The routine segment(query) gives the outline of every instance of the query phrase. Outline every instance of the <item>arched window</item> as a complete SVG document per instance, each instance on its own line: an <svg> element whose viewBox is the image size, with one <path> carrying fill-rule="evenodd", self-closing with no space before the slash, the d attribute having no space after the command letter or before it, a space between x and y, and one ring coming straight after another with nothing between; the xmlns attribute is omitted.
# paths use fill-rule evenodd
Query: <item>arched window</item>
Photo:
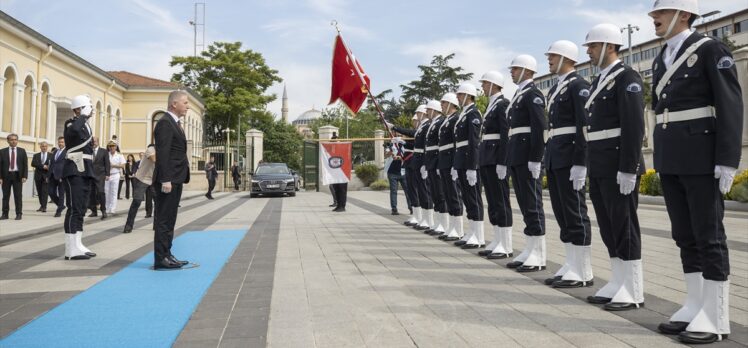
<svg viewBox="0 0 748 348"><path fill-rule="evenodd" d="M40 106L39 115L40 115L38 127L38 138L48 139L48 128L49 114L50 96L49 83L44 82L41 89Z"/></svg>
<svg viewBox="0 0 748 348"><path fill-rule="evenodd" d="M11 67L7 67L4 72L3 77L4 77L3 88L2 118L0 126L0 131L12 133L13 123L14 97L14 92L16 81L16 75L15 70Z"/></svg>
<svg viewBox="0 0 748 348"><path fill-rule="evenodd" d="M155 128L157 122L163 117L168 114L164 111L158 111L154 113L151 120L151 128L150 126L151 134Z"/></svg>
<svg viewBox="0 0 748 348"><path fill-rule="evenodd" d="M32 76L27 76L24 81L23 100L22 125L21 134L29 136L33 135L32 132L32 124L34 116L34 107L35 93L34 80Z"/></svg>

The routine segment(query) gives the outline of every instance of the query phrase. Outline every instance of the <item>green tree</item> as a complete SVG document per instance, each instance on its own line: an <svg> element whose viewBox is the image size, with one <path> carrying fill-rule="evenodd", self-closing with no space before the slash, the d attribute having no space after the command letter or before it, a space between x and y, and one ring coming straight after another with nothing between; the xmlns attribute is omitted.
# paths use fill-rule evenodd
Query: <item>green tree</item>
<svg viewBox="0 0 748 348"><path fill-rule="evenodd" d="M277 120L270 124L263 130L264 134L264 143L263 160L267 162L280 162L287 163L290 168L299 171L301 168L302 155L301 157L301 149L303 142L303 137L297 131L293 125L286 123L281 120Z"/></svg>
<svg viewBox="0 0 748 348"><path fill-rule="evenodd" d="M401 99L402 111L406 114L413 114L418 105L424 103L430 99L439 99L447 92L454 91L461 82L472 79L473 73L463 73L463 67L454 67L450 65L450 61L454 58L455 54L453 53L445 56L439 55L434 56L429 65L419 65L418 67L421 72L420 79L409 82L407 85L401 85L402 91Z"/></svg>
<svg viewBox="0 0 748 348"><path fill-rule="evenodd" d="M243 127L250 125L255 117L264 117L267 122L266 105L277 97L273 94L267 96L266 91L273 83L282 81L276 71L267 65L261 53L249 49L243 50L241 42L217 42L212 44L199 57L172 57L170 67L178 66L183 71L173 74L172 80L197 92L205 100L206 110L204 125L206 140L220 140L224 133L211 131L215 129L236 128L239 122Z"/></svg>

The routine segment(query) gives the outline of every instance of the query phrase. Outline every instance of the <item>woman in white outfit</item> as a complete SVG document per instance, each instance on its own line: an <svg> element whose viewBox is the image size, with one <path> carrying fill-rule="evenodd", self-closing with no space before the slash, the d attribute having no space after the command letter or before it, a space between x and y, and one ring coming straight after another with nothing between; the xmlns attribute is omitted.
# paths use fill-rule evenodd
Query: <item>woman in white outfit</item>
<svg viewBox="0 0 748 348"><path fill-rule="evenodd" d="M110 165L110 173L108 179L105 183L106 207L106 212L109 214L114 214L117 203L117 194L120 176L126 162L124 156L117 152L117 143L111 140L108 144L108 148Z"/></svg>

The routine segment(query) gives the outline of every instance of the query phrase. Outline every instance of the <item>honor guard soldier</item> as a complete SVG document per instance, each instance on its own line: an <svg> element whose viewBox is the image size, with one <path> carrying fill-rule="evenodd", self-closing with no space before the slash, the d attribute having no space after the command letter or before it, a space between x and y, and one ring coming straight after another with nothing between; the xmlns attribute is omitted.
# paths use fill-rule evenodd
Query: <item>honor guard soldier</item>
<svg viewBox="0 0 748 348"><path fill-rule="evenodd" d="M694 0L661 0L655 2L653 10L648 14L653 18L656 34L666 40L666 44L653 64L652 104L656 115L656 126L654 130L654 166L659 174L672 230L672 236L679 248L687 292L684 305L670 317L669 322L660 324L658 329L665 334L678 334L681 341L688 344L710 343L722 340L730 333L729 304L729 279L730 269L725 230L722 220L724 212L723 194L729 192L741 155L741 133L743 129L743 105L736 67L729 49L720 41L689 30L699 13L698 2Z"/></svg>
<svg viewBox="0 0 748 348"><path fill-rule="evenodd" d="M578 59L578 47L570 41L561 40L553 43L546 53L551 72L557 75L558 81L549 91L547 106L549 122L548 137L544 159L552 208L560 230L560 238L565 248L565 262L552 278L547 279L545 283L554 287L566 288L591 286L593 278L590 253L591 233L590 221L587 213L585 185L586 175L586 141L584 137L584 131L587 126L585 104L590 93L590 84L573 69Z"/></svg>
<svg viewBox="0 0 748 348"><path fill-rule="evenodd" d="M438 167L439 153L439 131L441 126L445 119L442 115L440 102L436 100L430 100L426 105L427 110L426 112L431 121L426 134L426 139L424 161L425 175L430 187L431 196L434 207L434 211L436 215L431 229L426 232L431 235L440 235L444 233L449 221L449 215L447 211L443 186L440 179L441 173Z"/></svg>
<svg viewBox="0 0 748 348"><path fill-rule="evenodd" d="M449 220L448 227L445 225L446 233L438 238L447 241L456 241L464 236L462 216L463 216L463 206L460 187L458 181L454 180L451 174L454 163L455 150L454 131L455 126L459 117L457 110L459 103L455 94L450 92L443 95L441 99L441 109L446 118L442 123L439 129L439 151L438 168L440 172L440 178L444 192L446 205L449 216Z"/></svg>
<svg viewBox="0 0 748 348"><path fill-rule="evenodd" d="M591 62L602 70L591 85L591 93L585 106L589 112L588 126L586 135L588 150L588 163L590 186L590 195L599 225L601 237L608 250L612 273L610 281L593 296L588 296L588 303L605 304L604 309L614 311L634 309L643 305L643 278L639 221L637 215L639 176L644 173L643 159L641 150L644 133L644 106L642 81L640 75L618 59L618 51L622 43L620 27L610 24L601 24L592 28L587 35L585 45Z"/></svg>
<svg viewBox="0 0 748 348"><path fill-rule="evenodd" d="M65 241L65 260L85 260L97 255L92 252L82 244L83 222L89 197L91 182L94 177L92 165L92 149L89 145L92 139L92 133L88 123L93 110L89 96L80 95L73 98L71 105L74 117L64 122L64 138L67 149L63 170L63 183L67 209L64 221Z"/></svg>
<svg viewBox="0 0 748 348"><path fill-rule="evenodd" d="M458 179L470 229L460 241L454 243L464 249L482 248L485 244L483 225L483 216L484 212L480 186L480 180L477 172L479 168L479 158L480 134L482 123L481 114L474 103L477 92L476 87L469 83L462 83L458 88L456 95L461 107L461 112L454 128L455 152L451 174L453 179Z"/></svg>
<svg viewBox="0 0 748 348"><path fill-rule="evenodd" d="M412 183L405 185L405 192L411 204L410 215L408 220L403 223L407 226L414 226L418 224L419 220L418 216L420 216L420 207L417 211L415 207L419 207L417 191L414 184L415 180L412 176L417 171L412 168L412 163L414 152L414 142L412 138L408 140L405 140L402 148L403 154L403 167L405 170L405 179L406 183ZM418 118L415 114L411 119L412 125L415 130L418 126ZM397 139L393 139L394 142Z"/></svg>
<svg viewBox="0 0 748 348"><path fill-rule="evenodd" d="M504 259L513 255L512 246L512 225L513 221L509 193L507 170L508 139L509 125L506 112L509 102L503 95L504 77L500 72L490 71L483 75L480 80L485 95L489 97L489 100L482 126L480 149L480 174L487 202L488 218L494 232L494 237L484 250L479 252L479 256L486 256L490 259Z"/></svg>
<svg viewBox="0 0 748 348"><path fill-rule="evenodd" d="M416 226L411 226L418 230L428 230L433 224L433 205L430 195L430 188L427 183L423 178L423 156L425 152L425 143L427 130L430 123L426 114L426 105L419 105L416 111L416 115L419 121L419 127L415 130L409 129L405 129L395 126L390 127L394 130L400 133L414 138L414 153L411 162L411 168L415 169L415 173L412 174L413 185L417 192L418 199L413 206L418 222ZM405 180L411 179L410 177Z"/></svg>
<svg viewBox="0 0 748 348"><path fill-rule="evenodd" d="M546 263L545 220L542 198L541 165L544 149L544 134L546 127L546 121L544 111L545 99L542 93L535 85L532 78L537 69L537 61L529 55L519 55L511 62L510 70L513 81L518 84L518 88L507 109L510 127L509 133L507 165L511 171L512 182L518 204L522 213L525 226L524 233L526 242L524 250L509 263L506 267L515 268L519 272L532 272L545 269Z"/></svg>

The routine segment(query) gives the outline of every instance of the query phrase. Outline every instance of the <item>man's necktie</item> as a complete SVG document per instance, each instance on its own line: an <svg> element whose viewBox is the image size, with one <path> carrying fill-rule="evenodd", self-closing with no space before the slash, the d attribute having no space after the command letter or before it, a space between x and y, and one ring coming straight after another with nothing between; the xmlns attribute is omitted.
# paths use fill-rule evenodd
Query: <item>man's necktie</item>
<svg viewBox="0 0 748 348"><path fill-rule="evenodd" d="M16 169L16 160L15 147L11 148L10 162L10 166L9 170L11 171L15 171Z"/></svg>

